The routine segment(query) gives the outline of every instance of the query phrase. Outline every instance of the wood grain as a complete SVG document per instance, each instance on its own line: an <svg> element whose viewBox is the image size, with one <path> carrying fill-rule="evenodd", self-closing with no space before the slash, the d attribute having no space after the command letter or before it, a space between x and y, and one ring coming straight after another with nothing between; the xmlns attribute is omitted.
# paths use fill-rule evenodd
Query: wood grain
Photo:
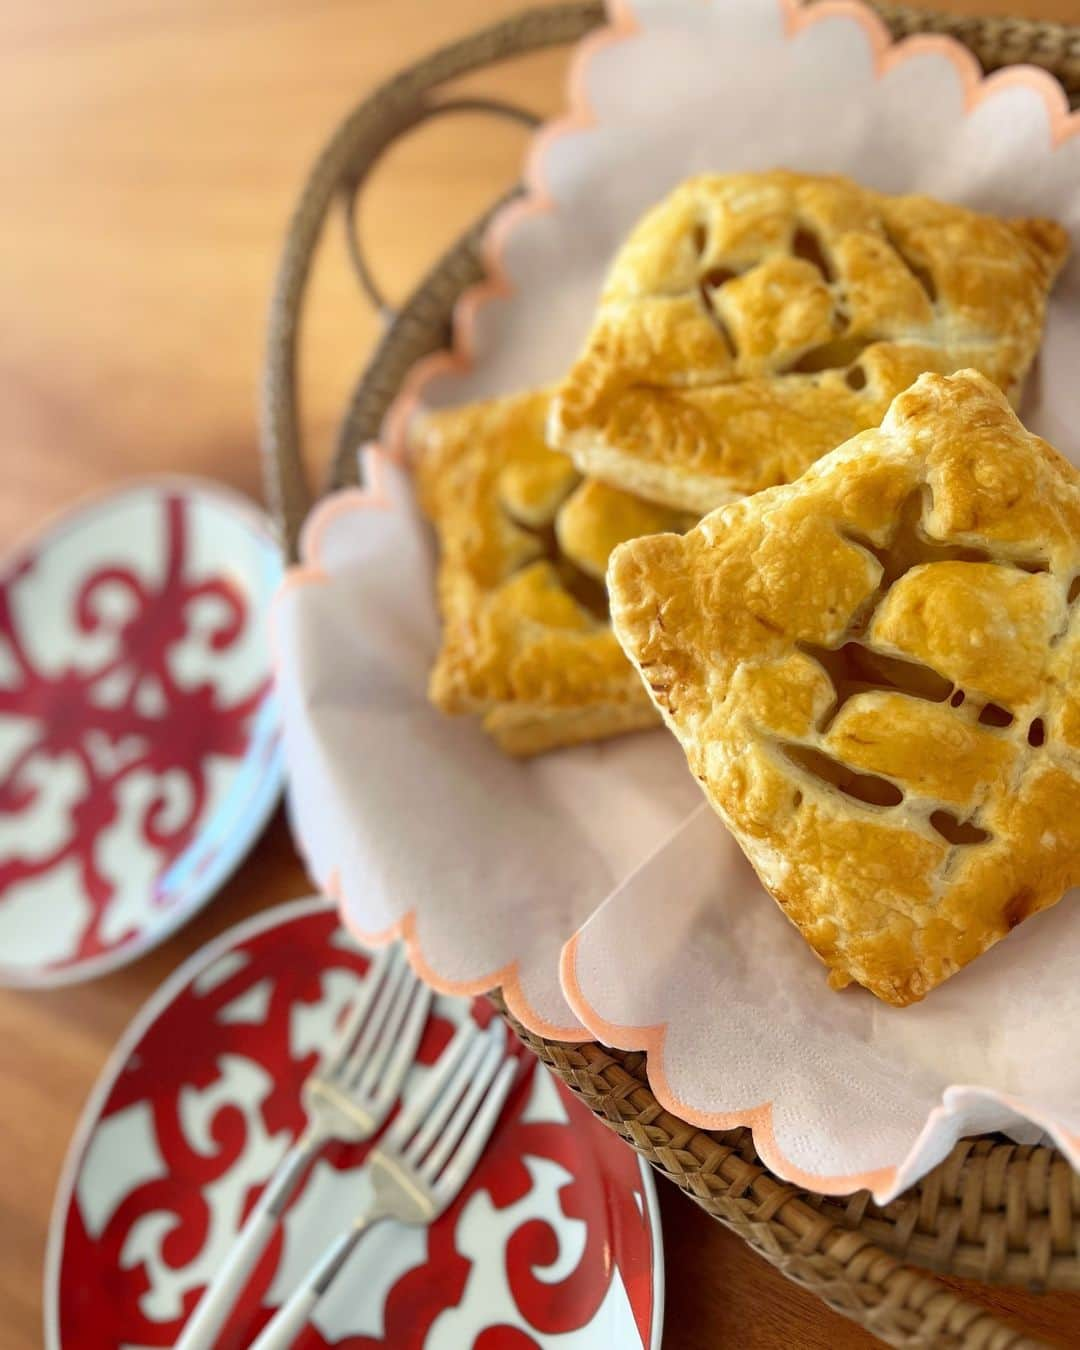
<svg viewBox="0 0 1080 1350"><path fill-rule="evenodd" d="M82 491L153 469L177 469L214 476L259 496L254 407L266 302L281 235L301 179L325 137L365 90L432 46L520 8L514 0L85 0L0 0L0 295L0 406L6 488L0 496L0 546ZM243 868L207 911L158 951L107 979L51 994L0 993L0 1341L7 1350L28 1350L41 1344L41 1265L52 1192L81 1104L123 1027L154 988L203 942L260 908L306 893L307 884L280 815ZM789 1284L719 1225L665 1184L662 1193L668 1272L667 1346L673 1350L865 1348L873 1339ZM424 267L515 177L524 138L518 129L474 117L457 117L421 130L389 154L362 212L362 235L390 296L402 296ZM331 233L320 257L304 342L304 423L317 477L339 412L378 329L347 270L342 239ZM552 53L509 64L463 86L520 102L544 115L560 108L565 57ZM1080 1298L983 1291L977 1295L1058 1346L1080 1344ZM1027 0L1027 14L1080 22L1077 0ZM1022 0L951 0L955 10L1006 13Z"/></svg>

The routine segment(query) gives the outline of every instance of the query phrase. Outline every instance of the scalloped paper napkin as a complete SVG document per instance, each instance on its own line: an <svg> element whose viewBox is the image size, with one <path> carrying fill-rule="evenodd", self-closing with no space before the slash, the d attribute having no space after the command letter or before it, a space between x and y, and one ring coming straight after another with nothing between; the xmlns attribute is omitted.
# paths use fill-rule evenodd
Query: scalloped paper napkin
<svg viewBox="0 0 1080 1350"><path fill-rule="evenodd" d="M502 758L473 723L446 720L427 706L423 691L438 632L431 601L432 562L404 472L380 454L374 487L324 502L307 531L304 566L293 573L278 609L278 641L295 826L316 880L340 897L346 919L366 937L404 932L418 968L440 988L466 992L502 984L516 1014L535 1031L649 1049L649 1077L660 1100L702 1126L752 1125L761 1152L779 1174L829 1192L870 1186L879 1200L897 1194L944 1155L958 1135L1003 1127L1023 1139L1045 1130L1080 1164L1080 1059L1074 1052L1080 1002L1080 911L1072 894L911 1009L889 1009L859 989L830 993L821 967L772 902L697 791L674 744L660 731L517 764ZM611 26L583 43L573 70L571 116L540 133L527 163L528 196L499 215L487 240L491 282L465 296L457 315L454 352L423 361L411 374L387 424L392 443L419 402L436 407L556 379L581 344L610 254L643 210L691 172L777 167L844 172L886 191L921 190L1004 214L1050 214L1071 229L1077 251L1051 303L1046 341L1022 411L1027 423L1077 460L1080 446L1080 123L1045 74L1016 69L982 80L965 50L940 37L892 45L872 14L847 0L827 0L806 11L791 0L642 0L613 10Z"/></svg>

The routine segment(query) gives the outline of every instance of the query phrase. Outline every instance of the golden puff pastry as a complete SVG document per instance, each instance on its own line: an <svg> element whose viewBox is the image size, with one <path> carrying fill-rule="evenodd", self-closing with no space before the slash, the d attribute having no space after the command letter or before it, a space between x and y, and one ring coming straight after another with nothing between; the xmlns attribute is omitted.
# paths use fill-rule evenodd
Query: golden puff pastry
<svg viewBox="0 0 1080 1350"><path fill-rule="evenodd" d="M444 624L443 643L430 679L430 699L446 713L481 713L485 728L508 753L526 755L658 724L659 720L635 671L623 655L610 629L603 578L614 545L644 532L687 528L692 522L682 514L644 503L618 490L580 478L568 459L548 449L543 438L550 395L539 391L431 415L416 436L418 486L421 502L436 528L440 546L438 596Z"/></svg>
<svg viewBox="0 0 1080 1350"><path fill-rule="evenodd" d="M844 179L776 172L701 176L688 180L642 219L614 260L585 349L556 394L549 431L549 443L570 455L582 471L655 501L702 514L728 501L795 478L814 460L859 431L878 425L891 400L923 372L978 368L1015 399L1040 342L1047 294L1067 252L1067 235L1051 220L1004 220L918 196L889 197Z"/></svg>
<svg viewBox="0 0 1080 1350"><path fill-rule="evenodd" d="M891 1005L913 1003L1080 880L1080 475L1064 458L1021 426L1000 389L976 371L926 375L894 401L880 429L866 431L817 462L800 479L717 510L686 535L635 540L614 550L608 576L613 628L687 755L692 770L776 901L831 972L834 988L855 980Z"/></svg>

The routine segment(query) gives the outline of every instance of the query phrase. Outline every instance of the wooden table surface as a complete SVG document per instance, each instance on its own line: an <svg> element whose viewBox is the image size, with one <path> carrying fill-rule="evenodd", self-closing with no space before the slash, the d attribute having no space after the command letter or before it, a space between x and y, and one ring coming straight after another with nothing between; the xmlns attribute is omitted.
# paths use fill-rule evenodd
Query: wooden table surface
<svg viewBox="0 0 1080 1350"><path fill-rule="evenodd" d="M0 0L0 296L0 421L6 484L0 496L0 546L78 493L151 469L180 469L226 480L254 496L261 495L253 409L266 303L283 227L303 175L330 129L371 85L435 45L516 10L519 0L37 0ZM280 814L252 856L206 912L158 951L111 977L56 993L0 993L0 1343L8 1350L30 1350L41 1343L41 1263L53 1188L77 1114L114 1041L148 994L194 949L254 911L309 890ZM680 1350L867 1347L873 1339L793 1286L670 1186L661 1184L668 1276L667 1346ZM470 115L428 126L390 154L362 211L363 234L390 296L401 296L429 262L514 178L524 140L519 130ZM344 399L378 330L347 272L342 239L333 232L322 251L304 349L305 424L317 472ZM471 80L466 88L513 98L544 114L560 108L564 54L550 52ZM1056 1346L1080 1345L1080 1298L984 1291L976 1295ZM956 10L1080 20L1079 0L950 0Z"/></svg>

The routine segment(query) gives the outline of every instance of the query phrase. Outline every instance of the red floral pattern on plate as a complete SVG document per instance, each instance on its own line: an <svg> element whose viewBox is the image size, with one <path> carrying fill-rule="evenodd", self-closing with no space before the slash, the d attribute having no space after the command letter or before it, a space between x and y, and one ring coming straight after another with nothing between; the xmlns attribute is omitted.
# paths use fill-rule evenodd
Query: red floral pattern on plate
<svg viewBox="0 0 1080 1350"><path fill-rule="evenodd" d="M124 1039L123 1060L91 1112L57 1208L49 1274L54 1344L91 1350L172 1345L242 1215L248 1212L278 1157L304 1126L298 1090L367 967L367 958L345 938L332 911L308 904L247 925L176 978ZM545 1350L565 1337L572 1346L652 1345L658 1331L650 1190L639 1161L528 1056L522 1056L520 1074L500 1125L477 1171L449 1211L406 1250L405 1230L384 1224L360 1246L345 1299L296 1343L303 1350L334 1346L365 1350L475 1345L483 1350ZM332 1146L312 1173L256 1270L220 1342L222 1349L246 1345L279 1305L289 1273L310 1263L357 1206L357 1173L370 1146ZM432 1065L463 1015L489 1020L490 1005L439 997L418 1053L418 1064ZM342 1207L339 1215L326 1214L328 1194Z"/></svg>
<svg viewBox="0 0 1080 1350"><path fill-rule="evenodd" d="M77 916L65 911L63 949L39 963L51 975L112 958L158 924L160 913L190 896L190 884L215 861L215 848L203 849L198 866L177 886L169 877L221 801L210 773L215 766L238 765L253 750L254 720L270 699L269 654L238 696L225 691L222 677L249 641L270 592L225 556L234 541L224 536L208 564L206 543L195 561L196 533L212 540L223 514L238 521L270 559L274 548L262 521L221 494L164 486L135 488L77 514L11 565L0 579L0 640L5 668L0 683L0 722L8 721L8 750L0 753L0 820L9 834L0 851L0 907L12 905L61 869L84 900ZM143 906L125 904L119 920L112 910L123 881L114 859L111 872L102 861L112 833L122 835L127 851L151 855L152 876ZM116 513L109 541L81 549L71 538L110 512ZM78 785L64 801L47 799L57 774L67 771ZM5 960L16 978L34 963L19 958L16 941L5 941ZM277 752L276 736L264 740L255 753L267 761ZM182 679L177 670L181 647L188 653ZM58 564L56 543L69 547ZM33 602L19 595L33 585Z"/></svg>

